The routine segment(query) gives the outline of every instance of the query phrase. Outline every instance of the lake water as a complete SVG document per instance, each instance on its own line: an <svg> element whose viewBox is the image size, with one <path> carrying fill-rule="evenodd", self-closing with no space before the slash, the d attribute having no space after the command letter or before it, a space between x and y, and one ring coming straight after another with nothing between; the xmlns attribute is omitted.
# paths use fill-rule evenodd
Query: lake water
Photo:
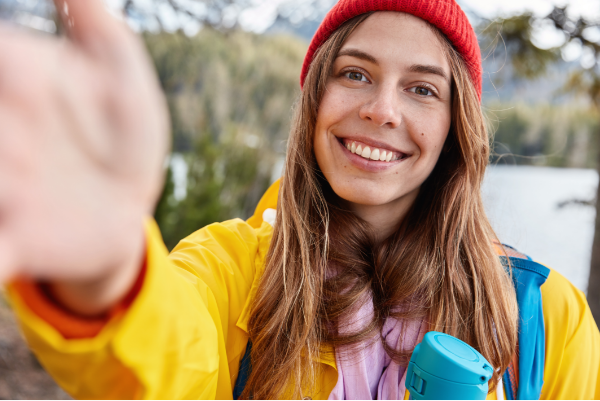
<svg viewBox="0 0 600 401"><path fill-rule="evenodd" d="M482 192L486 209L492 225L501 241L512 246L536 260L554 269L566 277L582 291L586 291L594 230L595 211L594 207L572 204L559 209L558 204L571 199L590 200L595 196L598 179L596 170L517 166L491 166L487 171Z"/></svg>

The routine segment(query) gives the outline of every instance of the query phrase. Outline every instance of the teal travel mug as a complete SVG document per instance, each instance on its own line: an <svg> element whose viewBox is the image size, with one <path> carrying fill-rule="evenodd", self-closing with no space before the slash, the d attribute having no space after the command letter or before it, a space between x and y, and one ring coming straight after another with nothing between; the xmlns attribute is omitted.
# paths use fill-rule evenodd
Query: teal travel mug
<svg viewBox="0 0 600 401"><path fill-rule="evenodd" d="M488 382L493 373L493 368L485 358L474 348L462 341L454 337L443 333L433 331L426 334L422 342L415 347L406 373L406 388L410 394L410 398L414 400L482 400L486 399L488 391Z"/></svg>

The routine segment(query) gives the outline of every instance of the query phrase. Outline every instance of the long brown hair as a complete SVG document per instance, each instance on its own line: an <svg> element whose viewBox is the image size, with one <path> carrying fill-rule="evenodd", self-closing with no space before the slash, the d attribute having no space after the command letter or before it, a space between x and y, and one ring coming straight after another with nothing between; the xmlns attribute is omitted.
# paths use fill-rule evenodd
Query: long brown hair
<svg viewBox="0 0 600 401"><path fill-rule="evenodd" d="M496 238L483 209L480 190L489 155L489 141L477 94L462 58L436 28L432 27L440 38L452 71L452 117L451 128L442 153L432 173L422 186L418 198L399 229L390 237L378 244L374 239L368 224L347 210L321 174L314 155L313 143L318 110L336 55L346 39L370 14L365 14L348 21L335 31L316 53L305 81L302 95L296 108L288 146L285 168L280 188L276 220L265 271L253 305L249 326L252 371L241 397L259 399L286 397L300 398L312 390L319 371L319 363L315 362L322 353L342 345L357 344L376 337L386 319L425 319L430 329L456 336L476 348L496 369L489 391L494 388L499 376L507 367L516 348L518 313L516 298L510 277L504 270L493 248ZM338 328L346 324L364 300L367 293L373 303L373 320L357 332L341 334ZM406 364L411 353L386 346L386 350L397 362ZM334 266L335 274L327 271Z"/></svg>

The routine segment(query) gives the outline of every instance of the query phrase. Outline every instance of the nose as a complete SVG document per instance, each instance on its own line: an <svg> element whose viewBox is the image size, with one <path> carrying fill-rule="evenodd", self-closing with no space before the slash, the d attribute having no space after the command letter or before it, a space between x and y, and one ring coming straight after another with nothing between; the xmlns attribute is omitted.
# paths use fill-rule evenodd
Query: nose
<svg viewBox="0 0 600 401"><path fill-rule="evenodd" d="M363 104L359 111L360 118L372 122L378 126L386 126L390 128L396 128L401 124L402 118L400 110L400 100L395 85L381 85L373 95L373 97Z"/></svg>

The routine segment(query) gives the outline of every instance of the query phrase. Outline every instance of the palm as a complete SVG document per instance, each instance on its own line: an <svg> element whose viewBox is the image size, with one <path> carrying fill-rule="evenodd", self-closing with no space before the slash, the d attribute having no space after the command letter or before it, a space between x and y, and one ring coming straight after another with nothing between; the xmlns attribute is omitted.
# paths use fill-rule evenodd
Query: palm
<svg viewBox="0 0 600 401"><path fill-rule="evenodd" d="M141 44L126 28L106 15L99 0L70 0L69 19L75 22L67 41L38 38L1 28L0 39L0 149L0 279L19 274L40 278L78 280L96 277L108 266L115 266L127 259L140 241L142 217L151 212L160 189L162 168L168 136L168 121L163 99ZM57 1L57 9L63 9L62 1Z"/></svg>

